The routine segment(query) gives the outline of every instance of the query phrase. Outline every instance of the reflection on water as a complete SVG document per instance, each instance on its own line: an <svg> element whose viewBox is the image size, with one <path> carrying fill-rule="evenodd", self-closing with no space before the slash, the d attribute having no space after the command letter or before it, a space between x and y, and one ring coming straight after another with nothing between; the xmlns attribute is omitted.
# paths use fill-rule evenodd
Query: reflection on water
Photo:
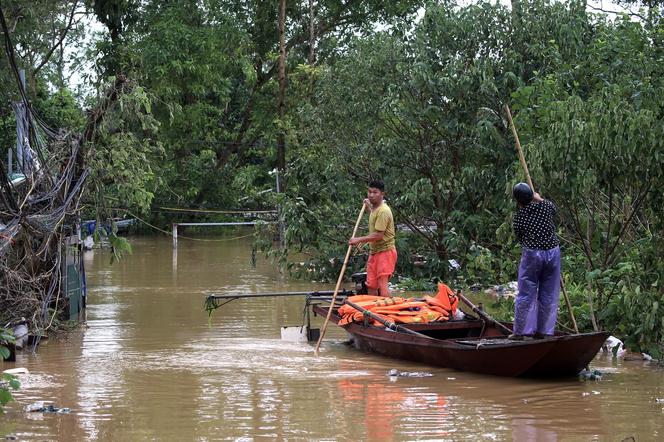
<svg viewBox="0 0 664 442"><path fill-rule="evenodd" d="M202 307L205 294L231 291L256 292L294 291L331 288L284 279L270 262L259 259L256 268L252 268L250 243L244 239L228 242L181 242L175 254L168 239L135 239L133 255L110 267L108 255L97 251L85 254L90 290L86 326L66 337L44 341L36 355L19 354L16 366L27 367L31 374L22 376L23 387L16 395L17 400L0 419L0 437L11 434L22 440L235 440L239 439L356 440L620 440L633 436L638 440L660 440L664 429L664 406L655 400L664 397L664 371L639 365L596 359L594 367L609 372L601 382L584 382L573 379L550 381L499 378L452 371L364 354L344 344L345 332L330 327L319 357L314 356L311 344L280 341L280 326L302 324L302 298L268 298L232 301L208 318ZM70 414L23 413L23 406L39 400L53 401L56 406L72 408ZM434 376L421 378L391 378L386 374L392 368L402 371L428 371Z"/></svg>

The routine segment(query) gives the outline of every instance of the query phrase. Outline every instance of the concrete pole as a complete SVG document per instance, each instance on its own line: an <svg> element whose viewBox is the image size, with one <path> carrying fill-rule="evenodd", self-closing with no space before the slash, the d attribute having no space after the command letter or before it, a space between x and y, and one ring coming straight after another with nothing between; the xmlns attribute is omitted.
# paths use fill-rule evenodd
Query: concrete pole
<svg viewBox="0 0 664 442"><path fill-rule="evenodd" d="M172 232L173 244L173 248L177 248L177 243L178 229L178 225L177 223L173 223L172 226Z"/></svg>
<svg viewBox="0 0 664 442"><path fill-rule="evenodd" d="M23 137L26 127L24 127L25 107L25 103L19 102L16 107L16 118L17 138L16 142L17 154L17 164L20 171L24 173L24 141ZM25 73L25 69L19 69L19 78L24 90L26 89ZM24 113L18 111L22 109Z"/></svg>
<svg viewBox="0 0 664 442"><path fill-rule="evenodd" d="M283 247L285 243L284 239L285 231L285 227L282 213L281 206L277 207L278 221L279 237L281 246ZM276 189L277 195L281 193L280 179L279 172L279 168L275 169L276 185Z"/></svg>

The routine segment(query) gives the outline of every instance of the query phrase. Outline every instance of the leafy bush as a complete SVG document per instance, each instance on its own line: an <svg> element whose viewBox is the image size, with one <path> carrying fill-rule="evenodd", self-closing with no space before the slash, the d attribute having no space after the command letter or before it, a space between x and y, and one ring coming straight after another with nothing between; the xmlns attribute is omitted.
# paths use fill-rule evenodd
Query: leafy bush
<svg viewBox="0 0 664 442"><path fill-rule="evenodd" d="M13 399L10 389L17 390L20 385L19 381L13 376L9 374L3 374L0 380L0 412L2 412L5 405ZM3 359L8 358L10 354L10 350L4 344L13 344L15 341L13 334L10 330L4 328L0 328L0 360Z"/></svg>
<svg viewBox="0 0 664 442"><path fill-rule="evenodd" d="M398 283L399 288L407 292L414 291L428 292L432 292L436 290L436 283L430 280L422 279L418 279L407 277L399 278Z"/></svg>

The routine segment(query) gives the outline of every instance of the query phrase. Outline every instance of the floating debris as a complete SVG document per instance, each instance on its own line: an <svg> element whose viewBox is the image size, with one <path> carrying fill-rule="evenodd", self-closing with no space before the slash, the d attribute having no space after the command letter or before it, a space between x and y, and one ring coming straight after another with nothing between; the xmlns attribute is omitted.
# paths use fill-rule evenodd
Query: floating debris
<svg viewBox="0 0 664 442"><path fill-rule="evenodd" d="M518 293L518 284L515 280L504 285L494 285L483 292L498 300L505 298L514 298Z"/></svg>
<svg viewBox="0 0 664 442"><path fill-rule="evenodd" d="M398 370L394 369L391 369L387 374L391 377L429 377L433 376L433 374L425 372L402 372Z"/></svg>
<svg viewBox="0 0 664 442"><path fill-rule="evenodd" d="M583 369L579 374L579 377L583 380L601 381L603 377L604 373L598 370L587 370Z"/></svg>
<svg viewBox="0 0 664 442"><path fill-rule="evenodd" d="M625 355L626 351L623 342L619 339L613 336L609 336L603 345L602 348L603 351L611 352L616 358L621 358Z"/></svg>
<svg viewBox="0 0 664 442"><path fill-rule="evenodd" d="M7 369L2 372L5 374L16 375L25 374L29 374L29 373L28 369L21 367L11 369Z"/></svg>
<svg viewBox="0 0 664 442"><path fill-rule="evenodd" d="M26 412L34 412L57 413L69 413L71 409L67 408L59 408L50 403L47 403L43 401L39 401L29 405L25 407Z"/></svg>

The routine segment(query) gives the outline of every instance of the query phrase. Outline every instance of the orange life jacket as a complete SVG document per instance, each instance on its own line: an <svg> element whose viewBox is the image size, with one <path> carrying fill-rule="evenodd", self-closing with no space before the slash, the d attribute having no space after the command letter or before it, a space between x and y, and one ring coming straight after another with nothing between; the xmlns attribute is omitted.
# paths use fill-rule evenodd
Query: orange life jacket
<svg viewBox="0 0 664 442"><path fill-rule="evenodd" d="M425 296L423 301L412 298L392 297L384 297L373 295L357 295L346 298L351 302L368 311L379 316L383 319L395 323L426 323L436 321L447 321L457 311L458 299L452 290L443 283L438 283L438 292L435 297ZM365 319L363 313L346 304L337 309L341 318L338 325L345 325L351 322L361 322ZM379 327L385 325L371 317L368 322Z"/></svg>

